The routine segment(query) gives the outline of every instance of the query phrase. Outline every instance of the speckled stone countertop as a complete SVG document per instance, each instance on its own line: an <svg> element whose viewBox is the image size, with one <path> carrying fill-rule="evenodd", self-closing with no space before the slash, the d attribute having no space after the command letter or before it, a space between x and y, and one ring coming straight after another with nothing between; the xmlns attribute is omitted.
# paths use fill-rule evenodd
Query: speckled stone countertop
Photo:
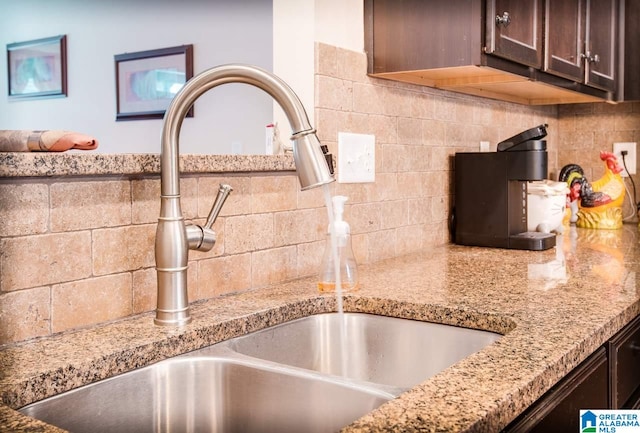
<svg viewBox="0 0 640 433"><path fill-rule="evenodd" d="M345 428L349 432L463 431L472 432L492 432L500 430L618 331L640 313L640 293L636 281L640 268L640 238L636 225L625 225L622 230L610 231L578 230L573 228L559 238L557 248L541 252L506 250L448 245L420 253L388 260L360 268L362 289L344 298L344 310L409 318L490 330L506 334L499 341L472 355L392 400ZM59 430L19 414L13 409L72 388L139 367L229 338L306 315L336 310L334 296L317 294L314 279L301 279L286 284L192 304L193 323L181 329L170 329L154 326L151 313L105 325L3 348L0 352L0 396L5 406L0 406L0 431L28 431L51 432Z"/></svg>
<svg viewBox="0 0 640 433"><path fill-rule="evenodd" d="M105 154L78 151L56 153L40 152L0 152L0 178L23 177L32 177L65 176L76 175L80 176L95 175L123 175L160 174L160 156L156 154ZM292 155L194 155L182 154L180 158L180 172L185 173L248 172L278 171L295 170L293 159Z"/></svg>

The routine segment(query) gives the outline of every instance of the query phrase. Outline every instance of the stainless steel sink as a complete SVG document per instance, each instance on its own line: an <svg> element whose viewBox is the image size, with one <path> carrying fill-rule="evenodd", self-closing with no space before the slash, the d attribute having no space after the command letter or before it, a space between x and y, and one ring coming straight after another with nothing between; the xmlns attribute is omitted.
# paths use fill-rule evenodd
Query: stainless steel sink
<svg viewBox="0 0 640 433"><path fill-rule="evenodd" d="M87 432L96 433L195 432L334 432L374 409L393 397L381 392L359 388L350 384L324 380L316 375L230 357L200 356L179 357L74 390L21 409L22 413L76 433Z"/></svg>
<svg viewBox="0 0 640 433"><path fill-rule="evenodd" d="M422 381L500 338L499 334L444 325L358 313L328 313L299 319L163 361L150 366L95 383L25 406L20 412L75 433L204 432L334 432Z"/></svg>
<svg viewBox="0 0 640 433"><path fill-rule="evenodd" d="M343 317L335 312L306 317L240 337L229 342L230 348L242 354L275 362L334 375L406 389L414 386L500 338L500 334L484 331L439 324L360 313L344 313Z"/></svg>

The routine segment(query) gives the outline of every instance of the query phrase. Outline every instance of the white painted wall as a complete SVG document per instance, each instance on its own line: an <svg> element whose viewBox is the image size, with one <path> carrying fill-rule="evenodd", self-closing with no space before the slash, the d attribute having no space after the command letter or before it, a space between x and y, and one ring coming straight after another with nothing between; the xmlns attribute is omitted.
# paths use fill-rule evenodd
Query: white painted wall
<svg viewBox="0 0 640 433"><path fill-rule="evenodd" d="M314 51L315 41L359 52L364 50L363 0L273 0L274 39L274 73L284 79L294 90L302 102L313 125L314 121L314 70ZM274 116L280 127L283 139L288 139L291 132L286 117L275 103L274 108Z"/></svg>
<svg viewBox="0 0 640 433"><path fill-rule="evenodd" d="M6 54L0 55L0 129L69 129L94 135L100 142L99 151L105 153L158 153L160 149L160 132L162 120L115 121L116 112L114 55L124 53L189 44L194 44L194 68L195 74L218 64L236 62L253 64L269 70L273 70L272 43L273 25L271 0L108 0L0 0L0 46L4 51L6 44L63 34L68 37L68 97L36 100L11 100L7 99ZM195 118L187 118L183 124L180 145L182 153L231 153L232 144L240 145L250 153L263 153L265 127L273 118L271 98L262 91L246 85L232 84L212 89L195 102Z"/></svg>
<svg viewBox="0 0 640 433"><path fill-rule="evenodd" d="M273 72L285 81L294 91L301 101L307 112L309 119L313 126L314 113L314 0L273 0L273 47L274 67ZM279 106L274 102L274 118L278 124L283 141L288 140L292 132L287 120Z"/></svg>
<svg viewBox="0 0 640 433"><path fill-rule="evenodd" d="M364 0L315 0L315 37L316 41L358 52L362 52L364 48Z"/></svg>
<svg viewBox="0 0 640 433"><path fill-rule="evenodd" d="M300 98L314 124L314 43L320 42L356 51L363 51L363 0L196 0L174 1L170 0L0 0L0 45L61 34L68 34L68 65L69 97L22 102L0 97L0 129L70 129L95 135L101 142L100 153L158 153L161 120L115 121L115 78L113 60L115 54L194 43L194 68L196 73L221 63L238 62L254 64L272 71L286 81ZM240 145L246 153L262 153L264 141L264 126L274 119L279 123L283 139L287 140L290 132L287 120L277 105L263 92L245 85L225 85L208 92L196 102L195 117L185 119L180 139L181 153L232 153L233 148ZM7 95L7 79L0 74L0 94ZM6 56L0 56L0 71L6 71Z"/></svg>

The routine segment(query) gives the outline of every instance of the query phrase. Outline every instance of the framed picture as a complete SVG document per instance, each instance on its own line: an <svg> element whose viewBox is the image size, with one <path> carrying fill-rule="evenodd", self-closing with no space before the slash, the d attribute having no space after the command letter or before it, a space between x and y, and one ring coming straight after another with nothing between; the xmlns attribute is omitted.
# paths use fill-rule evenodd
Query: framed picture
<svg viewBox="0 0 640 433"><path fill-rule="evenodd" d="M182 46L116 55L115 60L117 113L116 120L158 119L163 117L165 112L174 96L193 75L193 45ZM188 117L193 117L193 107L189 110Z"/></svg>
<svg viewBox="0 0 640 433"><path fill-rule="evenodd" d="M52 37L10 44L7 45L8 86L8 97L15 98L67 97L66 41L66 34Z"/></svg>

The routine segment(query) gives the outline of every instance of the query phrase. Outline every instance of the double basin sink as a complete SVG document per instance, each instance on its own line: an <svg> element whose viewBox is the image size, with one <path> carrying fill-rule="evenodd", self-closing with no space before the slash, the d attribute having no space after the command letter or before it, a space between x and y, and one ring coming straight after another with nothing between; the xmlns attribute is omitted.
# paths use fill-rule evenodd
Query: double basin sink
<svg viewBox="0 0 640 433"><path fill-rule="evenodd" d="M336 431L414 386L497 340L502 336L491 332L425 322L359 313L326 313L299 319L229 340L49 398L20 409L22 413L72 432L118 432L122 433L167 432L331 432Z"/></svg>

